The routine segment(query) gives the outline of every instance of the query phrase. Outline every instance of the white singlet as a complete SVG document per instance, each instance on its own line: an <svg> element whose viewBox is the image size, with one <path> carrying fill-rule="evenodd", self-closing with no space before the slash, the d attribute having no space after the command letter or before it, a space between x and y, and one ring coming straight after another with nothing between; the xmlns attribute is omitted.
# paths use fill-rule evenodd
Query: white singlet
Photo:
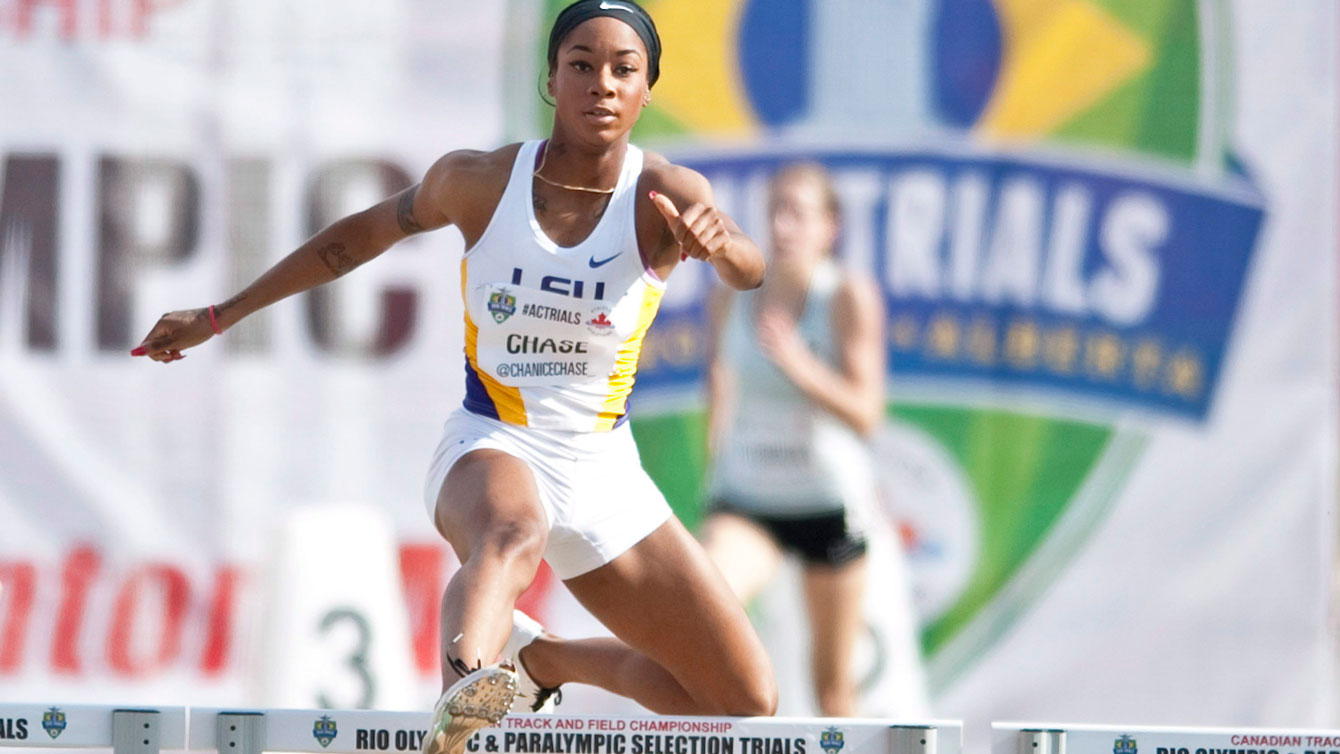
<svg viewBox="0 0 1340 754"><path fill-rule="evenodd" d="M462 259L461 273L465 312L466 399L448 420L425 481L424 502L434 522L444 482L455 463L472 450L497 450L524 461L532 474L550 527L544 556L558 577L566 580L608 563L662 525L673 513L641 466L637 448L625 420L642 340L658 309L665 285L642 265L635 228L635 198L643 161L642 151L629 144L614 193L594 230L577 246L560 247L545 235L533 213L532 175L541 141L530 141L520 147L508 183L484 234Z"/></svg>
<svg viewBox="0 0 1340 754"><path fill-rule="evenodd" d="M868 505L877 487L868 445L850 427L807 399L759 348L754 326L758 299L754 290L735 294L721 337L722 359L735 370L738 387L727 426L710 477L709 490L712 498L761 515L798 516ZM831 319L832 300L842 280L837 264L828 259L815 268L797 329L811 350L829 365L838 365Z"/></svg>
<svg viewBox="0 0 1340 754"><path fill-rule="evenodd" d="M608 431L625 419L642 340L658 309L665 285L642 264L635 224L636 190L643 163L642 151L629 144L616 187L600 220L586 239L573 247L560 247L547 237L534 215L531 182L539 141L530 141L520 147L509 182L484 234L462 259L461 274L465 306L467 395L463 404L469 411L512 424L536 428L576 431Z"/></svg>

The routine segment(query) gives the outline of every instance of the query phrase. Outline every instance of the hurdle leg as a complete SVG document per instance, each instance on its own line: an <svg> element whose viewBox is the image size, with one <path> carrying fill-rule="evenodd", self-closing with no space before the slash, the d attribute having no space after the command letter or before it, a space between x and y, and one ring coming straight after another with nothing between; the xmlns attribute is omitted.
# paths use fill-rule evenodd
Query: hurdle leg
<svg viewBox="0 0 1340 754"><path fill-rule="evenodd" d="M158 754L160 750L160 737L159 712L150 710L132 710L120 709L112 711L112 734L114 754Z"/></svg>
<svg viewBox="0 0 1340 754"><path fill-rule="evenodd" d="M1064 730L1054 729L1026 729L1019 732L1018 754L1065 754L1066 748L1066 734Z"/></svg>
<svg viewBox="0 0 1340 754"><path fill-rule="evenodd" d="M937 754L937 730L932 726L910 725L896 725L890 727L890 754Z"/></svg>
<svg viewBox="0 0 1340 754"><path fill-rule="evenodd" d="M218 754L261 754L265 745L265 715L258 712L229 712L218 714L216 733Z"/></svg>

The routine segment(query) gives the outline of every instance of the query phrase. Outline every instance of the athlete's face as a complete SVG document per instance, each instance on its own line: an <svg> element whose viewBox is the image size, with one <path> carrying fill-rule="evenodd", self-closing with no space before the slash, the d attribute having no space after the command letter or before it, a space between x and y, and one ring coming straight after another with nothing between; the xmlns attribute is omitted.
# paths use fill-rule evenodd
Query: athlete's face
<svg viewBox="0 0 1340 754"><path fill-rule="evenodd" d="M610 142L628 133L651 96L647 79L648 58L642 40L630 26L614 18L598 16L575 27L559 45L555 65L548 78L549 93L556 99L556 118L568 129L593 136L599 141Z"/></svg>
<svg viewBox="0 0 1340 754"><path fill-rule="evenodd" d="M773 255L776 262L812 262L829 254L836 240L838 229L837 219L828 207L826 193L821 183L816 179L797 176L786 180L773 188L771 200L771 227Z"/></svg>

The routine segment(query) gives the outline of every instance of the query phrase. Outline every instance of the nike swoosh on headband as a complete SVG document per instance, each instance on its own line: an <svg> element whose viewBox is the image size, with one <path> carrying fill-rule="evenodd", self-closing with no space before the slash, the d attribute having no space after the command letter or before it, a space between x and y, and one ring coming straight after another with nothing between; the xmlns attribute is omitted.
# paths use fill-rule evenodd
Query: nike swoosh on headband
<svg viewBox="0 0 1340 754"><path fill-rule="evenodd" d="M614 255L602 260L597 261L592 255L588 261L589 266L594 269L602 266L608 263L622 254L624 252L620 251Z"/></svg>
<svg viewBox="0 0 1340 754"><path fill-rule="evenodd" d="M635 13L632 9L626 6L618 4L606 2L601 2L600 9L605 10L622 10L631 13Z"/></svg>

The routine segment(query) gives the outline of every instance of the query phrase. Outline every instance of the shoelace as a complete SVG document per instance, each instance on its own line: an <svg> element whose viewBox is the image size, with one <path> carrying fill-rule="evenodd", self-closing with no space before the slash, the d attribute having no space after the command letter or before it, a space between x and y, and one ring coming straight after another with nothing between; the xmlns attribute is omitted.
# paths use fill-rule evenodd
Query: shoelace
<svg viewBox="0 0 1340 754"><path fill-rule="evenodd" d="M536 694L536 700L532 707L532 711L539 712L551 696L555 698L555 705L561 704L563 699L563 695L560 687L553 687L555 688L543 689L538 690Z"/></svg>
<svg viewBox="0 0 1340 754"><path fill-rule="evenodd" d="M482 663L477 663L475 668L469 667L464 661L459 658L450 658L450 667L457 672L462 679L473 672L482 668Z"/></svg>

